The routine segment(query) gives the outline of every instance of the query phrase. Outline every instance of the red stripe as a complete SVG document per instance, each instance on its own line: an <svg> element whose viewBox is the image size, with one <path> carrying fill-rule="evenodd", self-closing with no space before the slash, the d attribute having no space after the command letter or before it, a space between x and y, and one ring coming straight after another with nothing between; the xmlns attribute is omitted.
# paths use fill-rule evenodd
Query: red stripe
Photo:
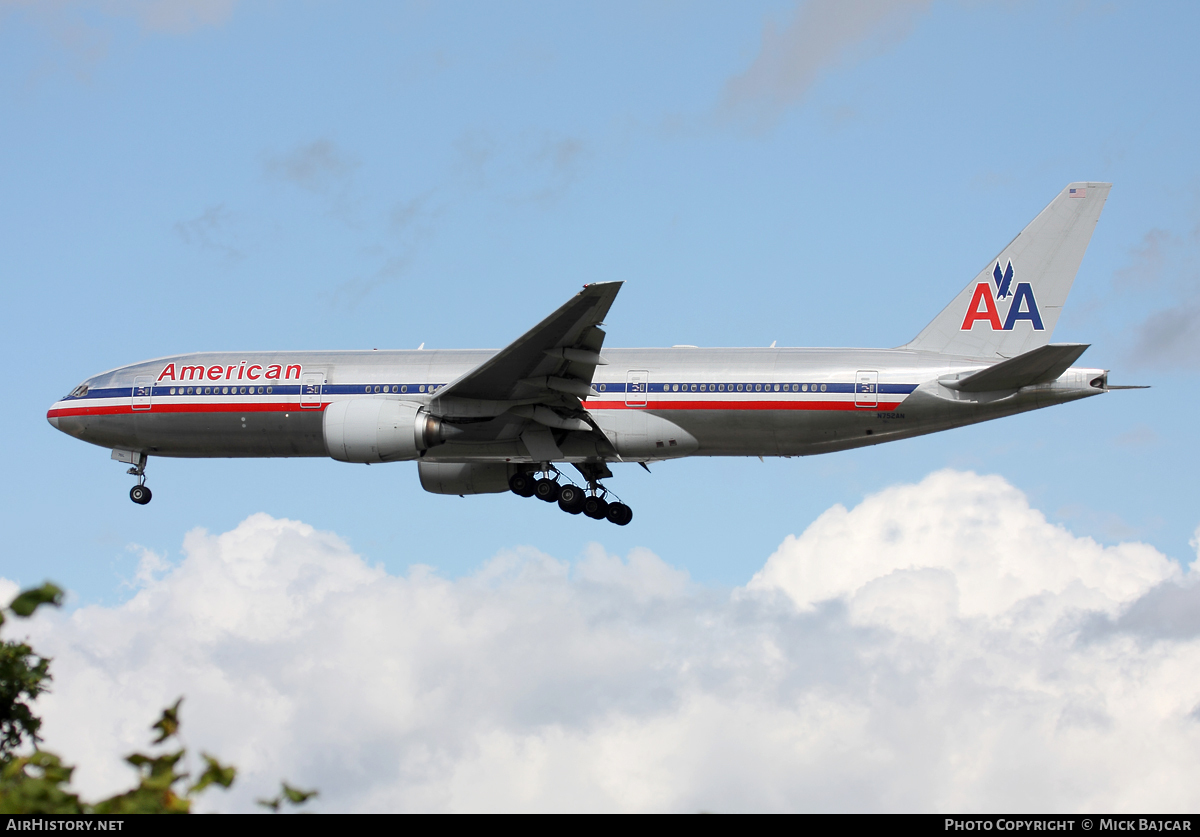
<svg viewBox="0 0 1200 837"><path fill-rule="evenodd" d="M874 410L889 411L894 410L901 402L880 402L875 406L858 406L852 401L651 401L644 405L629 405L622 401L604 401L600 402L590 400L583 402L586 409L629 409L672 410L777 410L832 411Z"/></svg>
<svg viewBox="0 0 1200 837"><path fill-rule="evenodd" d="M296 402L288 403L270 402L268 403L229 403L153 404L151 410L135 410L129 405L61 408L48 410L47 417L91 415L121 415L175 413L276 412L321 412L328 404L303 408Z"/></svg>
<svg viewBox="0 0 1200 837"><path fill-rule="evenodd" d="M862 410L893 411L901 402L881 402L873 407L859 406L851 401L652 401L644 405L628 405L622 401L600 401L586 400L583 405L588 409L601 410L610 409L644 409L664 411L687 410L847 411ZM133 410L130 405L59 408L48 410L47 417L98 415L118 415L178 413L296 412L324 410L328 403L312 407L302 407L297 403L266 402L260 403L154 403L151 410Z"/></svg>

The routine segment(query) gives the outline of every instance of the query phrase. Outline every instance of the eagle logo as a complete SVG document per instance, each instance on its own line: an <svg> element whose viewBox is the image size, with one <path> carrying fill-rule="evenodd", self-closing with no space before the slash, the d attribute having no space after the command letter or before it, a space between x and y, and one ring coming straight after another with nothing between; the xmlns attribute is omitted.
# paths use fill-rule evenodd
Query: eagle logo
<svg viewBox="0 0 1200 837"><path fill-rule="evenodd" d="M1009 261L1005 270L1002 272L999 262L996 263L993 273L993 275L997 288L996 299L1004 299L1008 297L1010 292L1010 288L1014 273L1011 261Z"/></svg>

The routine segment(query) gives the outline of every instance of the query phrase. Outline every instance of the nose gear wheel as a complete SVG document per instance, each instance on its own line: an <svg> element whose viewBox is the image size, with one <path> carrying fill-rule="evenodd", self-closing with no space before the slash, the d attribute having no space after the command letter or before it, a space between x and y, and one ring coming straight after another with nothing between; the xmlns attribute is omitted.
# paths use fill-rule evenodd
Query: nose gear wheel
<svg viewBox="0 0 1200 837"><path fill-rule="evenodd" d="M138 505L146 505L152 500L152 492L145 484L145 469L148 459L145 453L138 453L136 457L134 466L128 469L127 474L138 477L138 483L129 491L130 499Z"/></svg>

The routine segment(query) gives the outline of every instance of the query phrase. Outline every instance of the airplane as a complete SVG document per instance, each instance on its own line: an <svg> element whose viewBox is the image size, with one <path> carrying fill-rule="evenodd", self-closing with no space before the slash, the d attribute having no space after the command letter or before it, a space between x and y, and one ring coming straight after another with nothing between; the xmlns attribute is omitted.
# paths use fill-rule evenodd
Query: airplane
<svg viewBox="0 0 1200 837"><path fill-rule="evenodd" d="M1079 181L1070 184L909 343L894 349L824 348L604 348L603 323L623 283L619 281L591 284L502 350L294 351L181 354L138 363L92 376L50 407L46 418L59 431L107 449L138 479L129 496L143 506L152 499L145 475L149 457L328 457L351 464L415 461L425 491L456 495L508 492L557 504L566 512L627 526L634 513L607 485L613 463L652 464L690 456L809 456L899 440L1056 405L1127 387L1109 386L1107 370L1072 366L1090 345L1049 342L1112 184ZM575 484L558 465L574 465L584 484Z"/></svg>

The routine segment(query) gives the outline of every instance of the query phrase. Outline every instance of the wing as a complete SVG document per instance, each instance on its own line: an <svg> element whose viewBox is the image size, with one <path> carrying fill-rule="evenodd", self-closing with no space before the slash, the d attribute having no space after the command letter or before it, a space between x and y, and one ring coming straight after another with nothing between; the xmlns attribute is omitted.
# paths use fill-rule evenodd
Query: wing
<svg viewBox="0 0 1200 837"><path fill-rule="evenodd" d="M591 383L596 366L604 363L600 355L605 333L600 327L623 282L590 284L554 312L491 358L440 389L431 406L453 412L453 405L465 401L554 406L577 410L581 408L579 398L592 394Z"/></svg>

